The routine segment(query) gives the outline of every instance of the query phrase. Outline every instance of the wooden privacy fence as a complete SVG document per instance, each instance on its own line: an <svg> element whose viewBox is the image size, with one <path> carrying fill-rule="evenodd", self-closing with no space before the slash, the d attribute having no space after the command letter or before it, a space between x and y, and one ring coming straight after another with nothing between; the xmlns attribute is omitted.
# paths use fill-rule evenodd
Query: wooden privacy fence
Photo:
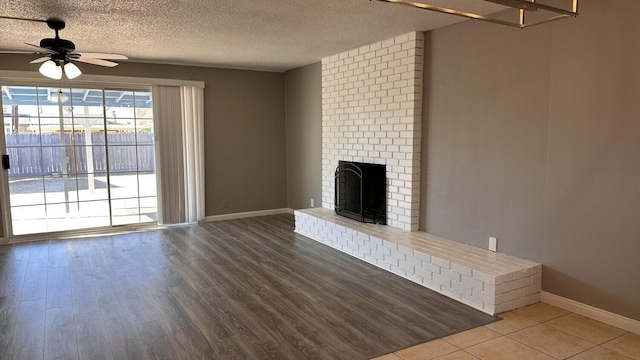
<svg viewBox="0 0 640 360"><path fill-rule="evenodd" d="M66 158L66 173L82 175L88 173L87 152L92 153L93 173L97 174L106 173L108 168L111 173L150 172L155 172L154 135L145 133L125 132L121 133L107 133L105 144L105 133L92 133L92 145L88 151L84 133L64 134L64 144L60 134L49 134L15 133L6 135L6 144L11 163L8 177L43 176L59 175L63 174L63 153ZM108 165L107 162L107 146L108 148Z"/></svg>

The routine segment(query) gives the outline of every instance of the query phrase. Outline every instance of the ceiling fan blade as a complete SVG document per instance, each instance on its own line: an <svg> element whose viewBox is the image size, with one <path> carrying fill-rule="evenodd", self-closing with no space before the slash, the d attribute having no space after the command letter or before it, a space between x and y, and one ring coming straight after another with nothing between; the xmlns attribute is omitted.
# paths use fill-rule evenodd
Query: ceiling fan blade
<svg viewBox="0 0 640 360"><path fill-rule="evenodd" d="M46 61L50 59L50 57L48 56L43 56L45 57L41 57L34 60L30 61L30 65L31 64L41 63Z"/></svg>
<svg viewBox="0 0 640 360"><path fill-rule="evenodd" d="M118 63L106 60L91 58L79 58L73 60L77 61L100 66L110 67L114 67L118 65Z"/></svg>
<svg viewBox="0 0 640 360"><path fill-rule="evenodd" d="M2 16L0 16L0 19L19 20L25 21L40 22L46 23L47 21L48 20L42 19L24 18L20 17Z"/></svg>
<svg viewBox="0 0 640 360"><path fill-rule="evenodd" d="M44 53L29 51L0 51L0 54L20 54L37 55L42 54Z"/></svg>
<svg viewBox="0 0 640 360"><path fill-rule="evenodd" d="M69 55L79 55L80 58L93 58L97 59L116 60L124 60L128 59L128 57L124 55L118 54L106 53L84 52L74 52Z"/></svg>
<svg viewBox="0 0 640 360"><path fill-rule="evenodd" d="M46 53L54 54L58 54L59 53L50 49L44 48L37 45L32 44L28 43L25 43L26 45L34 47Z"/></svg>

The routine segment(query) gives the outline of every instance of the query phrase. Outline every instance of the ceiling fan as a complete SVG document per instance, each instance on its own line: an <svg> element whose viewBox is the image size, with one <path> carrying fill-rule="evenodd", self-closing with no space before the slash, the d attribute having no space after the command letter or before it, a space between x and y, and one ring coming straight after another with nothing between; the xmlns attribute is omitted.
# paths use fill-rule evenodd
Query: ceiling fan
<svg viewBox="0 0 640 360"><path fill-rule="evenodd" d="M119 64L109 60L124 60L128 59L125 55L105 53L83 52L77 52L74 43L69 40L63 39L59 37L59 31L65 28L66 24L63 20L56 18L50 18L46 20L18 18L12 17L0 16L0 18L40 22L45 22L49 27L55 31L55 38L43 38L38 45L28 43L24 43L30 46L36 48L36 51L0 51L0 53L15 53L39 55L45 55L30 62L32 64L42 63L39 69L40 73L47 77L58 80L62 78L63 72L68 79L73 79L81 75L81 70L72 62L81 62L101 66L110 67L114 67Z"/></svg>

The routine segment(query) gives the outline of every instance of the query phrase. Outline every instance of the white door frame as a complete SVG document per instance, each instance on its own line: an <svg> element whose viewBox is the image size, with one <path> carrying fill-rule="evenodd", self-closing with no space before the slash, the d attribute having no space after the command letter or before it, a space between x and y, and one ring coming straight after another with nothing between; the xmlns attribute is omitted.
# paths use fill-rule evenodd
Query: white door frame
<svg viewBox="0 0 640 360"><path fill-rule="evenodd" d="M147 227L150 225L143 223L137 224L117 225L113 225L111 204L112 200L109 194L109 219L110 225L93 228L79 229L73 229L49 232L17 235L13 234L12 225L13 223L11 211L9 178L7 170L0 168L0 194L2 198L0 200L0 215L2 227L2 233L0 233L0 245L5 244L39 239L43 237L59 236L96 233L113 231L114 227L125 228ZM104 98L104 92L113 88L133 91L148 88L148 86L135 85L125 86L120 85L111 87L107 84L70 83L69 88L83 88L87 87L101 91ZM40 87L57 88L50 83L38 82L35 83L29 80L22 81L18 81L14 79L4 82L0 76L0 89L4 86L36 86ZM3 116L3 124L0 133L0 154L7 154L4 121L4 113ZM102 120L106 131L107 118L105 113ZM2 108L2 98L0 95L0 108ZM109 171L107 168L107 179L109 179ZM111 185L107 185L109 191Z"/></svg>
<svg viewBox="0 0 640 360"><path fill-rule="evenodd" d="M0 239L0 244L5 244L9 242L9 239L12 233L11 222L10 200L8 178L8 171L3 168L0 171L0 193L2 200L0 203L0 208L2 231L2 236ZM4 127L4 113L3 116L3 124L0 130L0 153L7 154ZM0 108L2 108L2 98L0 95Z"/></svg>
<svg viewBox="0 0 640 360"><path fill-rule="evenodd" d="M26 71L0 70L0 85L32 86L53 87L90 87L107 88L111 87L123 89L129 88L134 89L146 88L156 85L205 87L205 82L195 80L154 78L84 74L81 79L52 81L44 78L36 71ZM0 244L10 243L30 240L32 236L20 235L18 240L12 235L10 199L9 198L8 171L0 169L0 205L0 220L2 224L2 231L0 238ZM64 232L63 234L73 236L90 233L113 232L114 228L110 227L103 229L96 229L92 231L85 230ZM138 224L140 225L117 225L121 230L158 226L152 225ZM4 123L0 135L0 152L6 153ZM46 237L51 238L52 233ZM0 96L0 107L2 105ZM160 192L157 197L160 198Z"/></svg>

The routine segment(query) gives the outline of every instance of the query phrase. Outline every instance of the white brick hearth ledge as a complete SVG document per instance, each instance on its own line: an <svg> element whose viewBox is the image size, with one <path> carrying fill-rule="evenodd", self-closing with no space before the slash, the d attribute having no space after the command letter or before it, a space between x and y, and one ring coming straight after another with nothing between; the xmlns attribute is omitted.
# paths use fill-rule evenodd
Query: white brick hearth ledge
<svg viewBox="0 0 640 360"><path fill-rule="evenodd" d="M339 250L487 313L493 315L532 304L540 301L541 281L541 264L445 239L419 231L412 232L388 226L362 223L336 215L334 211L326 208L295 210L295 232Z"/></svg>

